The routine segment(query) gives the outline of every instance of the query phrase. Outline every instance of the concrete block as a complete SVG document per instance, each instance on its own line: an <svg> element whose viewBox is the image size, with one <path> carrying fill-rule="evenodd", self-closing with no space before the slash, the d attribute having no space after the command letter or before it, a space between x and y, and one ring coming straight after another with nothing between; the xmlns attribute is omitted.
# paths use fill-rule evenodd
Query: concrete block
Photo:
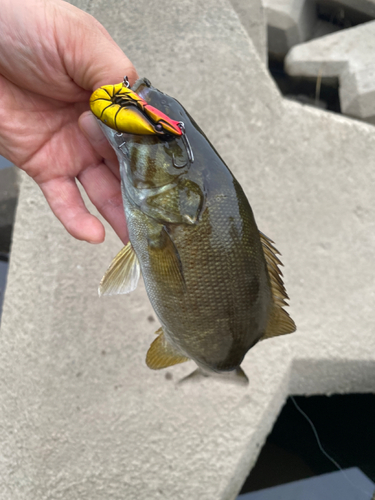
<svg viewBox="0 0 375 500"><path fill-rule="evenodd" d="M140 74L148 77L159 88L179 99L201 126L243 186L253 208L259 228L274 239L283 256L287 289L291 299L291 314L299 328L295 334L262 342L249 352L242 366L251 380L248 387L232 386L208 377L201 383L177 383L195 368L192 362L154 373L145 366L145 354L158 326L142 285L129 296L97 298L97 283L121 244L110 229L105 244L96 247L72 239L55 219L38 189L28 177L22 182L0 336L0 498L15 500L150 500L234 500L288 394L375 391L375 308L375 270L372 262L375 245L375 129L369 125L282 99L231 5L225 0L181 0L175 3L159 0L150 12L149 1L96 0L90 3L90 12L103 23L136 65ZM163 32L163 47L154 48Z"/></svg>
<svg viewBox="0 0 375 500"><path fill-rule="evenodd" d="M258 52L260 58L266 65L268 56L267 52L266 25L265 14L262 2L262 0L252 0L251 2L247 0L230 0L231 3L240 21L253 43Z"/></svg>
<svg viewBox="0 0 375 500"><path fill-rule="evenodd" d="M323 77L338 77L340 82L340 100L342 112L351 116L373 123L375 118L375 62L373 56L375 48L375 20L367 23L302 44L291 49L285 60L285 69L288 74L295 76L317 77L319 74Z"/></svg>
<svg viewBox="0 0 375 500"><path fill-rule="evenodd" d="M266 13L268 42L268 51L275 56L280 57L284 57L290 48L311 38L314 31L317 20L315 2L312 0L263 0Z"/></svg>

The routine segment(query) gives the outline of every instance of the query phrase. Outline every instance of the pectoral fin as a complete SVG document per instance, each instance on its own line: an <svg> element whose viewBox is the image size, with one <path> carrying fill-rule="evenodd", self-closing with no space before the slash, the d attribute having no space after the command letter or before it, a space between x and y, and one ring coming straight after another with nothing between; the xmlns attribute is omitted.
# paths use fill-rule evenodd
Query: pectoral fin
<svg viewBox="0 0 375 500"><path fill-rule="evenodd" d="M165 228L164 228L156 235L150 235L148 247L154 273L158 276L158 278L166 284L178 290L186 288L185 279L184 280L182 265L178 251Z"/></svg>
<svg viewBox="0 0 375 500"><path fill-rule="evenodd" d="M177 364L182 363L190 359L182 355L171 346L165 338L162 328L161 328L155 333L160 334L152 343L147 353L146 359L146 363L149 368L156 370L168 367Z"/></svg>
<svg viewBox="0 0 375 500"><path fill-rule="evenodd" d="M138 260L130 241L116 256L113 260L110 266L101 280L98 291L100 296L105 295L123 294L131 292L136 289L140 275L140 268Z"/></svg>

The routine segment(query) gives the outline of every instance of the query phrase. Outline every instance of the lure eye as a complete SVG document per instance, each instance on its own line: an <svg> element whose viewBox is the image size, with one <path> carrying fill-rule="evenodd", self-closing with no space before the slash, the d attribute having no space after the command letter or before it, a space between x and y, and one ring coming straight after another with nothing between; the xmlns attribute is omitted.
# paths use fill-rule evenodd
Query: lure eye
<svg viewBox="0 0 375 500"><path fill-rule="evenodd" d="M161 131L163 130L163 128L161 124L156 124L155 127L156 130Z"/></svg>

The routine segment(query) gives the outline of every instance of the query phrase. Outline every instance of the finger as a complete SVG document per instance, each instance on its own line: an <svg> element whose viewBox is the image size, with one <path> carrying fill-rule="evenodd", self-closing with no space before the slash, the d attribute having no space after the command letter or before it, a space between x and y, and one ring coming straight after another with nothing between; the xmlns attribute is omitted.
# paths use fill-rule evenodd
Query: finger
<svg viewBox="0 0 375 500"><path fill-rule="evenodd" d="M77 9L73 6L68 6L72 16L72 22L70 26L61 15L56 21L60 24L58 32L60 35L58 39L59 51L64 60L64 65L69 75L80 87L91 91L105 84L117 83L122 81L126 74L131 84L138 78L135 68L131 62L105 29L95 18Z"/></svg>
<svg viewBox="0 0 375 500"><path fill-rule="evenodd" d="M85 111L79 118L78 124L80 128L89 141L95 151L104 159L109 160L113 162L117 162L117 158L116 154L99 126L97 118L93 115L91 111Z"/></svg>
<svg viewBox="0 0 375 500"><path fill-rule="evenodd" d="M78 178L92 202L104 218L108 221L125 245L128 241L128 233L123 206L120 181L103 162L98 164L90 166L80 173Z"/></svg>
<svg viewBox="0 0 375 500"><path fill-rule="evenodd" d="M77 239L86 241L90 243L100 243L104 241L105 231L101 222L87 210L75 180L61 177L40 184L43 193L53 212L71 235Z"/></svg>
<svg viewBox="0 0 375 500"><path fill-rule="evenodd" d="M106 165L113 174L118 180L119 181L121 181L121 177L120 173L118 160L116 158L116 161L114 162L110 160L104 160L105 165Z"/></svg>
<svg viewBox="0 0 375 500"><path fill-rule="evenodd" d="M89 141L92 147L97 154L105 160L104 162L115 176L120 180L120 176L118 160L115 152L104 135L98 123L98 121L90 111L82 114L79 119L79 126L83 133Z"/></svg>
<svg viewBox="0 0 375 500"><path fill-rule="evenodd" d="M107 41L106 46L103 45L100 52L91 51L91 58L84 58L85 66L82 67L82 83L82 87L91 91L96 89L103 85L123 82L124 76L128 77L130 85L133 85L138 78L137 71L129 59L115 42L111 38Z"/></svg>

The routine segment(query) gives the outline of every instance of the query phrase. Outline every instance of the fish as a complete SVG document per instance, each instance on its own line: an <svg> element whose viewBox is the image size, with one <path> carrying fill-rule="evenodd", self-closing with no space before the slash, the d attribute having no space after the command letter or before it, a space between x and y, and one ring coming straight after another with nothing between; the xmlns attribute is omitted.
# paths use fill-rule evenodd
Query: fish
<svg viewBox="0 0 375 500"><path fill-rule="evenodd" d="M146 365L157 371L192 359L203 375L233 373L236 378L248 379L240 366L247 352L261 340L294 332L296 325L284 308L288 299L280 269L281 263L273 241L258 230L251 207L243 189L199 126L178 101L154 87L147 78L140 78L131 89L126 76L123 83L102 86L91 94L90 106L108 140L116 152L120 164L121 188L130 241L115 257L99 284L99 295L129 293L135 289L142 274L148 297L161 325L146 355Z"/></svg>

